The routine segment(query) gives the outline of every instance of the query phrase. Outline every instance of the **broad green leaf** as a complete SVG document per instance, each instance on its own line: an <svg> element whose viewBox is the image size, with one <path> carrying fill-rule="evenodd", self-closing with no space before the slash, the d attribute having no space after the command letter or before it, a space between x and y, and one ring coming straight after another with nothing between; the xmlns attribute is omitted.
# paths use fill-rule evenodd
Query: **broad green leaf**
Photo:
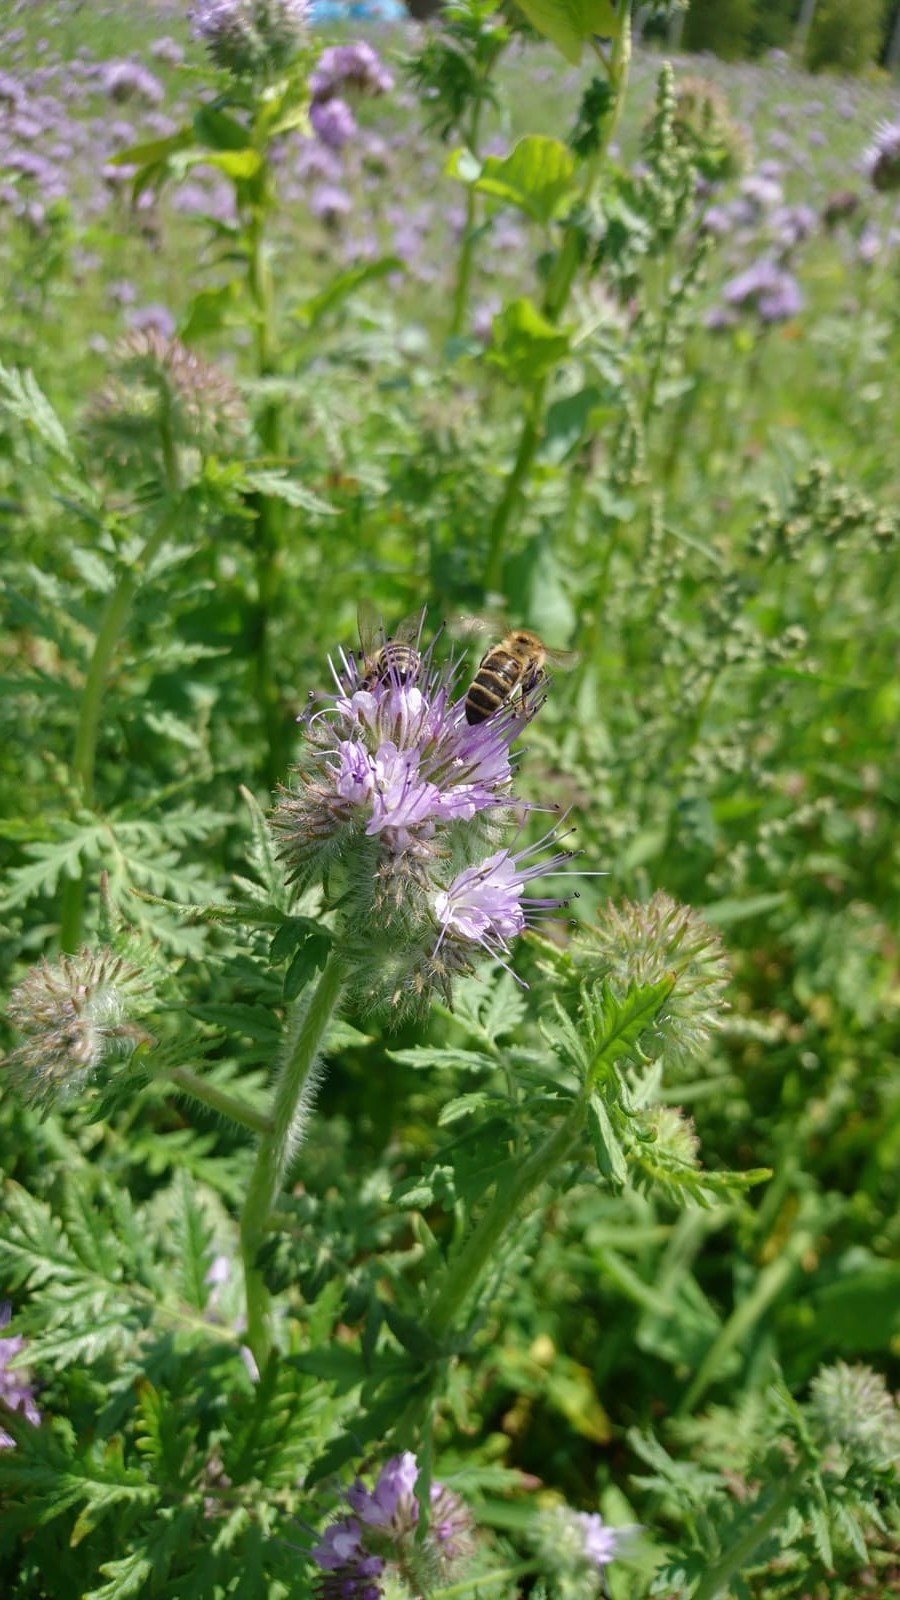
<svg viewBox="0 0 900 1600"><path fill-rule="evenodd" d="M189 341L218 330L230 322L232 313L239 304L244 292L243 285L236 279L217 287L200 290L192 299L186 319L180 331L182 339Z"/></svg>
<svg viewBox="0 0 900 1600"><path fill-rule="evenodd" d="M193 117L193 128L195 137L201 144L217 151L242 151L248 149L248 131L242 124L219 107L204 104Z"/></svg>
<svg viewBox="0 0 900 1600"><path fill-rule="evenodd" d="M296 480L275 469L252 469L241 473L240 485L243 489L283 501L287 504L318 516L337 516L337 510Z"/></svg>
<svg viewBox="0 0 900 1600"><path fill-rule="evenodd" d="M249 179L257 174L262 164L259 152L250 148L240 150L226 151L202 151L190 154L188 161L190 165L202 163L214 166L230 177L238 179Z"/></svg>
<svg viewBox="0 0 900 1600"><path fill-rule="evenodd" d="M110 158L109 165L122 166L154 167L165 163L172 155L190 148L194 141L194 137L190 128L184 128L169 136L129 147Z"/></svg>
<svg viewBox="0 0 900 1600"><path fill-rule="evenodd" d="M551 323L528 298L521 298L512 302L495 318L492 326L493 340L487 359L501 368L512 382L524 388L529 388L557 366L570 351L571 333Z"/></svg>
<svg viewBox="0 0 900 1600"><path fill-rule="evenodd" d="M285 975L283 991L283 998L287 1002L296 998L313 977L316 971L323 967L330 951L332 941L326 934L312 934L296 950Z"/></svg>
<svg viewBox="0 0 900 1600"><path fill-rule="evenodd" d="M612 0L516 0L535 30L554 43L568 61L575 65L580 63L585 42L595 35L606 37L617 36L622 24L622 17L617 17Z"/></svg>
<svg viewBox="0 0 900 1600"><path fill-rule="evenodd" d="M557 215L563 204L574 192L575 159L570 149L560 141L543 136L528 136L520 140L508 157L488 157L473 178L470 154L465 151L455 151L447 165L447 173L473 185L476 190L515 206L545 226Z"/></svg>

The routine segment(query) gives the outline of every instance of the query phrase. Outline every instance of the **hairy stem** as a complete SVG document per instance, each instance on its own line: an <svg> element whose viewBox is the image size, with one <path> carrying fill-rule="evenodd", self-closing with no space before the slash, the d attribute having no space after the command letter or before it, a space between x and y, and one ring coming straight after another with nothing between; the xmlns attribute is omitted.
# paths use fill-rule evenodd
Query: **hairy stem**
<svg viewBox="0 0 900 1600"><path fill-rule="evenodd" d="M181 1066L168 1069L164 1075L190 1098L239 1125L264 1136L272 1133L273 1125L270 1118L229 1093L218 1088L189 1068Z"/></svg>
<svg viewBox="0 0 900 1600"><path fill-rule="evenodd" d="M82 694L74 744L71 767L79 802L89 809L94 803L96 753L104 695L114 654L127 624L133 601L146 570L177 523L182 508L177 499L170 502L136 558L123 572L107 603L94 644ZM80 941L85 887L84 875L66 880L62 892L60 945L65 954L75 952Z"/></svg>
<svg viewBox="0 0 900 1600"><path fill-rule="evenodd" d="M694 1600L714 1600L725 1591L732 1578L746 1568L758 1548L779 1525L793 1505L795 1497L807 1474L806 1465L799 1465L792 1471L777 1490L766 1508L743 1534L705 1574L694 1596Z"/></svg>
<svg viewBox="0 0 900 1600"><path fill-rule="evenodd" d="M458 1256L449 1266L441 1287L425 1317L425 1326L435 1339L439 1339L450 1330L486 1269L495 1264L497 1248L503 1236L536 1190L553 1175L579 1141L586 1114L584 1102L579 1101L569 1115L546 1141L525 1160L510 1183L499 1190Z"/></svg>
<svg viewBox="0 0 900 1600"><path fill-rule="evenodd" d="M272 1350L270 1296L258 1266L259 1251L265 1240L272 1209L304 1131L317 1081L316 1066L327 1029L339 1004L347 975L344 960L332 951L311 995L302 997L293 1014L294 1027L288 1034L289 1043L275 1090L269 1128L260 1141L243 1208L240 1227L246 1286L247 1316L247 1341L261 1369Z"/></svg>
<svg viewBox="0 0 900 1600"><path fill-rule="evenodd" d="M500 590L502 584L504 551L508 530L524 496L542 434L549 375L545 375L533 387L513 465L490 524L484 585L487 592ZM624 103L631 53L630 4L626 1L611 59L600 57L609 76L613 96L596 149L585 164L581 193L582 202L589 202L601 175ZM573 224L566 229L561 246L549 275L543 305L544 315L553 323L559 322L566 308L580 261L582 244L580 228Z"/></svg>

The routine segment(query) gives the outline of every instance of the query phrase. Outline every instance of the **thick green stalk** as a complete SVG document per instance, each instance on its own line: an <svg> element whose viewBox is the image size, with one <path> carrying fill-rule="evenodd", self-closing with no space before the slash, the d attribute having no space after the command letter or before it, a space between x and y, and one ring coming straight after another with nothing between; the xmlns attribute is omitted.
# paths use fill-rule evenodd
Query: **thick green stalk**
<svg viewBox="0 0 900 1600"><path fill-rule="evenodd" d="M192 1099L233 1122L261 1135L271 1134L273 1125L270 1118L229 1093L220 1089L187 1067L180 1066L167 1070L165 1074L180 1090Z"/></svg>
<svg viewBox="0 0 900 1600"><path fill-rule="evenodd" d="M265 1240L272 1209L303 1133L317 1081L315 1068L327 1030L339 1004L346 979L345 961L332 951L311 995L300 1000L294 1014L294 1026L275 1090L269 1129L260 1141L241 1216L241 1241L245 1275L247 1310L247 1341L261 1369L272 1350L270 1296L257 1263L260 1250Z"/></svg>
<svg viewBox="0 0 900 1600"><path fill-rule="evenodd" d="M532 1194L553 1175L579 1141L586 1114L585 1102L579 1100L568 1116L547 1140L525 1160L511 1182L498 1191L460 1253L449 1266L438 1294L425 1315L425 1326L436 1340L441 1339L452 1327L469 1296L488 1267L495 1264L497 1248L504 1234L517 1217Z"/></svg>
<svg viewBox="0 0 900 1600"><path fill-rule="evenodd" d="M738 1575L747 1567L756 1551L781 1523L794 1503L795 1497L807 1474L806 1465L799 1465L791 1472L775 1493L768 1506L744 1533L706 1573L695 1594L694 1600L714 1600L725 1591L732 1578Z"/></svg>
<svg viewBox="0 0 900 1600"><path fill-rule="evenodd" d="M507 532L524 494L542 435L546 397L550 374L536 381L526 409L518 447L510 473L490 524L484 586L487 592L498 592L502 585L503 563ZM590 202L604 167L624 102L631 56L631 32L630 5L627 0L610 62L601 57L608 72L613 97L596 150L585 165L581 194L583 205ZM549 321L557 324L564 314L581 258L581 234L577 224L567 228L546 288L543 309Z"/></svg>
<svg viewBox="0 0 900 1600"><path fill-rule="evenodd" d="M282 552L280 504L273 498L262 493L250 497L256 516L254 532L257 597L254 644L257 702L266 739L265 782L273 789L287 764L286 727L278 684L272 627L281 582ZM268 188L265 184L249 224L248 285L255 315L255 360L257 376L261 379L274 376L278 370L273 279L263 230L268 200ZM266 400L259 418L258 430L264 456L269 464L276 464L281 454L281 411L277 400Z"/></svg>
<svg viewBox="0 0 900 1600"><path fill-rule="evenodd" d="M125 569L107 603L95 641L81 699L71 767L80 803L89 808L93 805L97 742L104 695L114 654L126 626L134 598L146 570L177 523L181 510L180 502L173 500L168 506L134 562ZM80 941L85 885L84 875L66 880L62 893L60 942L63 952L70 953L76 950Z"/></svg>

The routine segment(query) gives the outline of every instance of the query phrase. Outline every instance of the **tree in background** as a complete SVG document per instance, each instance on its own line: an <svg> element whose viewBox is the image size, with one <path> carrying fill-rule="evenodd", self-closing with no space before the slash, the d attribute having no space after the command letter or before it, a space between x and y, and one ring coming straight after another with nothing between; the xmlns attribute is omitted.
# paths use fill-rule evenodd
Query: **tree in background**
<svg viewBox="0 0 900 1600"><path fill-rule="evenodd" d="M885 42L886 0L817 0L805 47L805 62L811 71L834 69L855 74L878 61Z"/></svg>
<svg viewBox="0 0 900 1600"><path fill-rule="evenodd" d="M683 35L683 46L689 50L710 50L723 59L735 59L745 56L749 50L758 8L756 0L692 0Z"/></svg>

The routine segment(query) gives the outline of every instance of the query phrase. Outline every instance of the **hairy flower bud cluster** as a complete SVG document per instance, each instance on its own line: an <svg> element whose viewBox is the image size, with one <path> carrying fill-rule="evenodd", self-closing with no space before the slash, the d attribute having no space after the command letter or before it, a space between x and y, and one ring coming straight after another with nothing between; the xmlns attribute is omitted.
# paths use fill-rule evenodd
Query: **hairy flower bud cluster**
<svg viewBox="0 0 900 1600"><path fill-rule="evenodd" d="M132 331L115 344L111 354L112 372L87 411L87 428L113 466L127 474L144 468L167 447L194 449L204 456L217 451L227 454L249 431L249 417L236 387L222 370L199 356L176 338L167 338L154 328Z"/></svg>
<svg viewBox="0 0 900 1600"><path fill-rule="evenodd" d="M20 1368L10 1369L7 1364L22 1351L26 1342L22 1336L0 1337L0 1400L9 1410L21 1412L31 1424L36 1425L40 1423L40 1413L35 1402L33 1392L26 1373ZM7 1301L0 1305L0 1330L6 1327L10 1320L11 1308ZM0 1425L0 1449L13 1447L14 1442L8 1433Z"/></svg>
<svg viewBox="0 0 900 1600"><path fill-rule="evenodd" d="M811 1384L808 1413L822 1444L834 1448L846 1463L878 1469L895 1467L900 1458L900 1409L887 1387L883 1376L864 1364L850 1365L840 1361L820 1370Z"/></svg>
<svg viewBox="0 0 900 1600"><path fill-rule="evenodd" d="M430 1521L424 1541L417 1538L420 1509L414 1490L420 1473L415 1455L408 1451L387 1461L371 1490L358 1479L345 1495L351 1513L332 1523L310 1555L322 1573L315 1588L320 1600L380 1600L387 1580L397 1576L415 1595L428 1594L435 1586L448 1580L472 1548L472 1521L465 1504L444 1485L434 1481L430 1488Z"/></svg>
<svg viewBox="0 0 900 1600"><path fill-rule="evenodd" d="M152 1043L151 1036L134 1019L135 1008L148 986L138 969L106 947L94 952L84 948L75 956L64 956L52 966L44 958L11 993L8 1017L23 1037L20 1045L3 1062L16 1089L28 1104L48 1109L59 1100L76 1095L109 1059L130 1056L139 1044Z"/></svg>
<svg viewBox="0 0 900 1600"><path fill-rule="evenodd" d="M269 70L281 70L290 62L306 39L309 7L308 0L197 0L191 15L194 36L205 44L215 65L242 77L258 76Z"/></svg>
<svg viewBox="0 0 900 1600"><path fill-rule="evenodd" d="M324 879L342 910L341 941L361 982L361 999L417 1002L437 984L447 995L453 974L471 970L472 959L482 951L506 963L511 943L530 922L568 902L525 894L528 882L569 862L571 852L546 850L556 841L553 831L531 849L515 850L501 844L513 802L511 745L534 711L521 701L501 707L480 725L466 722L464 698L454 694L453 673L435 668L429 652L415 651L415 670L410 670L409 657L387 639L373 669L342 653L334 673L336 692L331 705L304 718L304 747L289 788L282 788L271 822L290 879L305 885Z"/></svg>
<svg viewBox="0 0 900 1600"><path fill-rule="evenodd" d="M660 890L645 904L623 902L619 907L608 903L597 926L585 931L593 965L599 961L601 972L618 998L624 997L632 987L656 984L668 976L675 978L673 990L655 1026L660 1050L668 1066L691 1061L702 1051L721 1019L730 972L721 938L696 912L682 905Z"/></svg>

